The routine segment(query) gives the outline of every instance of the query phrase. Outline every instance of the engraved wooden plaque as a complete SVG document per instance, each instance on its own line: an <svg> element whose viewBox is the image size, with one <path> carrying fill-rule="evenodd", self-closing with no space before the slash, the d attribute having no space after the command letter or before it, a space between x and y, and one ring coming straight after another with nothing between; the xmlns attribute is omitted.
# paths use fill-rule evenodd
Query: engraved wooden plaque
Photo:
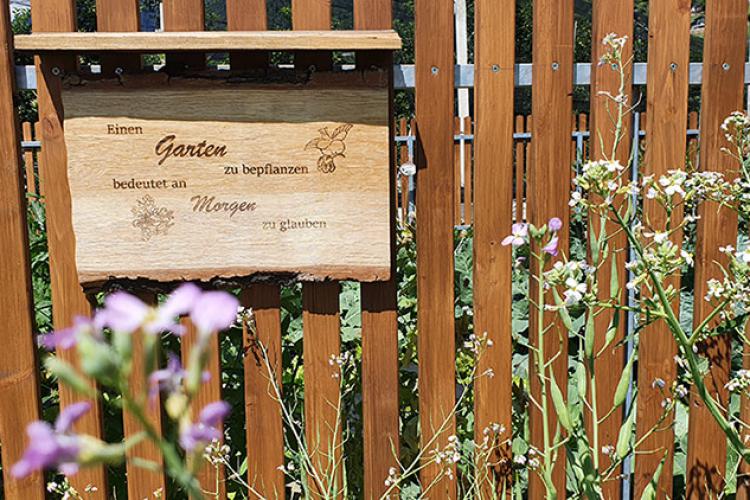
<svg viewBox="0 0 750 500"><path fill-rule="evenodd" d="M70 86L63 91L64 125L78 274L83 285L115 279L143 279L156 281L195 280L276 275L304 280L347 279L362 281L386 280L390 277L389 92L382 75L374 83L360 74L321 83L235 84L224 82L161 82L157 84L90 83Z"/></svg>

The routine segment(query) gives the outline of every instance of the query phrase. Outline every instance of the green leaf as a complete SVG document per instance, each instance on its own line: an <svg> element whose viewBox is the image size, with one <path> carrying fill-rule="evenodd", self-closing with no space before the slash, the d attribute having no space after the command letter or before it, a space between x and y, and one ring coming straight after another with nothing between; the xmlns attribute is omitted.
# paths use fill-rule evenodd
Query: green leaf
<svg viewBox="0 0 750 500"><path fill-rule="evenodd" d="M550 369L550 395L560 424L567 432L572 432L572 425L568 411L561 391L556 381L551 367Z"/></svg>
<svg viewBox="0 0 750 500"><path fill-rule="evenodd" d="M634 349L630 356L622 373L614 394L613 402L614 408L616 408L623 404L626 398L631 379L632 369L634 362L636 350Z"/></svg>
<svg viewBox="0 0 750 500"><path fill-rule="evenodd" d="M660 476L667 457L667 452L665 452L664 456L660 462L652 478L648 484L645 488L641 496L641 500L655 500L657 497L656 492Z"/></svg>
<svg viewBox="0 0 750 500"><path fill-rule="evenodd" d="M610 296L613 301L616 301L620 296L620 289L619 282L618 269L615 255L613 255L611 260L612 262L610 269Z"/></svg>
<svg viewBox="0 0 750 500"><path fill-rule="evenodd" d="M595 332L594 315L589 312L586 322L585 332L584 339L584 348L585 356L587 360L593 360L594 354Z"/></svg>
<svg viewBox="0 0 750 500"><path fill-rule="evenodd" d="M626 457L630 449L630 442L635 421L636 409L636 405L634 404L630 411L630 413L620 429L616 446L616 453L619 458L622 459Z"/></svg>

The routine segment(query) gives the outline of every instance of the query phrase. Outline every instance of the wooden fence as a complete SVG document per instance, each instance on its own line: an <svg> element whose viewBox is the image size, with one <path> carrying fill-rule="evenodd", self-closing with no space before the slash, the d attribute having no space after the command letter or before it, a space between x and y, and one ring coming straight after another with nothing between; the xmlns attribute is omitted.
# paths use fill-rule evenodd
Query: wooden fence
<svg viewBox="0 0 750 500"><path fill-rule="evenodd" d="M474 227L474 328L493 341L479 370L493 369L496 377L475 387L475 424L477 435L492 422L512 428L511 251L499 244L515 219L537 223L558 215L568 222L571 172L566 160L575 158L574 130L608 126L603 100L594 99L589 117L572 119L574 0L534 0L534 50L533 119L514 116L515 0L476 0L475 110L473 120L463 129L474 137L455 140L453 1L415 0L416 102L414 161L418 170L417 235L420 418L423 442L437 436L436 446L444 446L456 423L439 435L433 425L448 416L456 399L455 363L453 230L458 223ZM7 474L25 446L24 425L40 416L39 387L25 222L24 175L19 158L26 159L29 191L45 194L55 327L67 327L75 315L91 313L91 304L78 285L59 102L61 89L52 69L75 70L77 61L69 55L48 56L38 68L39 127L23 126L23 138L42 141L38 156L41 184L31 179L32 152L21 152L19 129L13 110L12 44L0 44L0 312L4 320L0 332L0 436L6 499L44 499L45 481L40 473L19 481ZM362 403L365 497L378 498L399 444L399 375L396 282L362 285ZM657 175L683 164L687 152L690 0L650 1L646 158L641 171ZM725 115L742 108L747 17L747 0L707 0L702 95L700 164L715 170L727 169L719 127ZM335 412L327 402L338 400L339 383L330 376L329 357L340 350L339 283L303 284L306 436L310 442L338 442ZM244 366L249 479L260 493L272 497L284 490L281 413L253 356L246 357ZM726 439L696 398L691 398L686 495L697 498L720 491L727 464ZM658 323L642 336L637 378L640 383L637 432L641 436L661 412L661 394L648 382L660 376L669 386L676 377L675 346L668 331ZM256 312L257 334L277 367L281 360L280 287L259 283L244 290L241 301ZM716 212L704 211L698 229L696 297L703 297L706 280L717 273L718 245L736 243L737 222L718 225ZM600 60L604 47L597 41L610 31L633 38L633 0L594 0L592 61ZM74 0L31 0L34 32L77 30ZM95 5L99 31L138 31L138 3L128 0L105 0ZM204 30L204 0L165 0L163 14L166 31ZM267 30L266 0L227 0L228 30ZM331 0L292 0L293 30L331 29ZM391 28L391 0L354 0L354 29ZM129 498L144 498L167 486L163 474L133 467L127 464ZM668 428L647 438L646 450L669 450L668 462L659 480L659 498L672 494L673 429ZM715 391L724 395L731 362L729 341L717 338L709 347L716 355L709 378ZM602 398L613 392L625 358L624 348L618 345L597 367ZM663 454L639 454L631 469L634 494L639 497ZM86 498L107 498L107 475L103 466L84 470L72 478L74 487L98 486ZM212 377L198 400L213 401L220 393L218 340L213 341L211 359ZM613 88L617 76L607 66L592 65L591 95ZM102 72L139 70L140 57L127 54L102 59ZM101 406L94 401L94 410L80 422L79 431L103 436ZM198 68L205 64L203 54L167 54L167 65ZM623 415L616 413L602 425L600 443L614 443ZM265 67L269 60L254 54L231 54L232 67ZM298 54L298 66L331 67L331 54ZM434 498L456 498L456 484L445 476L433 490ZM144 443L130 453L160 463L158 451ZM7 4L1 5L0 39L10 42ZM409 178L400 176L400 205L408 207ZM567 380L566 352L555 364L557 381ZM565 467L562 459L554 478L559 492L565 492ZM441 474L434 463L421 471L424 485ZM540 428L535 410L531 412L531 441L539 443ZM621 497L620 480L606 484L605 498ZM71 390L59 387L63 407L79 399ZM529 498L543 498L540 482L531 480ZM582 152L593 159L602 155L596 140ZM390 56L378 55L366 65L391 66ZM139 433L138 424L125 418L125 437ZM213 471L205 468L199 477L204 485L214 484ZM695 300L695 321L706 315L701 300ZM624 260L610 270L625 282ZM162 409L155 407L150 416L159 429ZM514 132L531 134L531 141L513 139ZM182 342L183 353L195 338L192 332ZM399 157L408 156L408 144L399 144ZM398 135L409 135L410 128L401 121ZM596 328L602 333L610 320L602 317ZM739 489L738 498L748 498L748 490ZM320 464L332 457L316 456ZM136 372L132 384L143 380ZM255 342L245 334L247 347Z"/></svg>

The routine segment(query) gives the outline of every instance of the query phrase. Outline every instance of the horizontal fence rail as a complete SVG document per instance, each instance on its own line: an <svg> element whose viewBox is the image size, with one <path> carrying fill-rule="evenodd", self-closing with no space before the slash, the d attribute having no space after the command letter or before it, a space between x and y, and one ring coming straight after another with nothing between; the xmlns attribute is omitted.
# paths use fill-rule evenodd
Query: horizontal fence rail
<svg viewBox="0 0 750 500"><path fill-rule="evenodd" d="M394 65L394 85L397 90L415 89L415 66L410 64ZM16 69L16 80L18 88L24 90L32 90L37 88L37 76L33 65L18 65ZM455 65L455 88L473 88L475 80L474 64ZM524 63L515 65L514 79L516 87L531 87L533 82L533 63ZM591 63L576 63L574 71L574 86L587 86L591 84ZM642 86L647 84L647 63L635 63L633 67L633 84ZM701 85L703 80L703 63L690 63L690 85ZM750 63L745 63L745 84L750 84ZM97 65L93 65L88 68L93 73L99 73L101 68ZM230 65L218 65L217 70L230 70ZM353 69L353 65L344 65L339 68L344 70ZM152 69L157 70L162 66L153 66Z"/></svg>

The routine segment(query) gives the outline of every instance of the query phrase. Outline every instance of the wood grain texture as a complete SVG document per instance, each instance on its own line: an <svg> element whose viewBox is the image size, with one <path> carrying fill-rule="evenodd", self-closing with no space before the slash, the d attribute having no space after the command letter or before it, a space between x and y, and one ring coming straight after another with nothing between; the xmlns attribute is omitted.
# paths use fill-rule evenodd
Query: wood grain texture
<svg viewBox="0 0 750 500"><path fill-rule="evenodd" d="M339 298L340 287L338 282L303 283L303 358L305 377L305 430L306 440L317 474L325 479L321 482L310 477L318 494L322 494L324 489L328 491L327 497L341 498L340 488L343 483L341 464L343 455L341 425L339 417L341 393L336 363L330 361L340 355L340 331ZM292 0L292 21L294 30L331 30L331 0ZM295 67L300 70L313 66L320 71L332 68L332 54L328 52L295 53Z"/></svg>
<svg viewBox="0 0 750 500"><path fill-rule="evenodd" d="M492 343L480 357L478 365L479 378L475 383L475 440L480 446L489 437L493 452L489 457L489 464L478 464L482 468L489 467L487 479L482 482L483 497L492 498L493 489L510 491L512 453L508 444L511 437L512 395L512 358L513 348L511 322L512 290L512 248L500 245L502 240L509 233L513 218L514 90L515 37L516 0L480 0L476 3L475 130L474 257L474 327L477 336L485 336ZM507 429L501 434L492 434L492 424L498 424ZM471 208L471 200L467 197L465 203L466 211ZM492 370L494 377L480 375Z"/></svg>
<svg viewBox="0 0 750 500"><path fill-rule="evenodd" d="M253 309L255 331L246 327L243 336L246 352L244 356L246 421L248 460L248 483L254 490L268 498L284 498L285 484L285 475L278 467L285 465L284 450L284 440L281 407L273 386L269 365L277 386L281 388L282 359L280 297L280 286L269 284L256 284L243 291L242 302L244 306ZM268 366L263 355L264 349L268 360Z"/></svg>
<svg viewBox="0 0 750 500"><path fill-rule="evenodd" d="M227 12L227 31L265 31L267 27L267 13L265 0L227 0L226 4ZM229 53L231 69L236 70L266 68L269 63L269 53L264 51L235 51Z"/></svg>
<svg viewBox="0 0 750 500"><path fill-rule="evenodd" d="M248 468L247 482L254 490L268 498L285 498L285 475L278 467L285 464L284 449L284 433L280 403L271 383L271 376L275 374L277 387L281 388L282 358L281 307L280 287L273 284L256 284L242 291L241 300L244 306L252 309L254 320L254 331L244 325L243 344L245 348L244 364L246 429ZM229 30L265 30L267 26L266 0L227 0L227 21ZM265 52L230 52L230 61L233 69L242 71L268 67L269 54ZM264 348L270 367L270 374L262 353Z"/></svg>
<svg viewBox="0 0 750 500"><path fill-rule="evenodd" d="M265 89L179 89L172 85L154 89L93 90L89 88L65 90L66 132L79 275L83 284L97 283L112 277L140 278L160 281L195 280L269 273L296 275L305 281L332 278L368 281L387 280L390 275L389 163L390 145L388 113L389 95L387 88L311 90L299 85L291 91L270 86ZM179 144L194 145L203 143L205 155L178 156ZM121 243L105 255L99 250L114 234ZM135 132L112 135L112 126ZM210 153L208 148L224 148L220 155ZM124 184L134 179L147 187Z"/></svg>
<svg viewBox="0 0 750 500"><path fill-rule="evenodd" d="M16 479L10 473L13 464L21 460L27 441L24 430L29 423L40 418L37 349L34 340L35 327L26 215L27 205L19 143L19 128L14 104L15 90L13 56L8 3L3 1L0 5L0 256L0 316L3 320L0 330L0 341L6 346L0 352L0 450L3 467L0 494L9 500L45 499L45 482L43 473L35 473L24 479ZM24 123L24 136L30 135L32 126ZM34 187L33 160L32 154L30 184Z"/></svg>
<svg viewBox="0 0 750 500"><path fill-rule="evenodd" d="M437 2L433 0L415 0L416 98L418 191L417 258L419 387L421 436L422 445L433 442L427 453L446 447L448 437L455 434L455 419L451 414L455 401L454 275L453 240L453 193L454 187L453 162L454 70L454 29L453 2ZM441 465L426 464L421 473L421 484L426 488L440 478L430 491L436 498L453 499L456 495L456 485L443 474Z"/></svg>
<svg viewBox="0 0 750 500"><path fill-rule="evenodd" d="M304 394L305 424L306 441L313 465L319 479L311 478L311 489L319 494L327 493L329 498L341 498L341 487L343 483L343 449L341 423L339 416L341 408L340 385L340 372L336 360L340 354L340 330L339 297L340 287L338 281L324 283L307 283L303 285L303 354L305 381Z"/></svg>
<svg viewBox="0 0 750 500"><path fill-rule="evenodd" d="M552 217L560 217L563 222L563 229L560 233L560 249L567 254L569 245L569 209L568 204L571 188L571 167L566 160L571 156L571 127L573 66L573 14L574 2L570 0L539 0L534 3L533 30L533 58L534 86L532 90L532 159L528 169L528 222L540 226L546 223ZM545 334L544 360L559 355L553 366L556 380L562 391L566 394L567 382L567 343L556 340L569 338L560 322L556 322L554 327ZM531 440L537 446L541 446L543 431L541 413L531 404L530 414ZM565 497L565 455L559 455L552 476L559 497ZM530 498L541 498L544 490L538 475L533 475L529 488ZM532 395L540 402L540 386L538 377L532 368L530 374ZM532 344L536 344L538 340L538 331L533 325L529 330ZM529 324L536 325L536 310L532 307ZM531 296L536 298L536 285L532 279ZM555 431L553 422L549 431L553 436Z"/></svg>
<svg viewBox="0 0 750 500"><path fill-rule="evenodd" d="M162 13L165 32L196 32L197 36L206 36L202 32L205 28L205 8L203 0L168 0L163 2L163 8ZM177 73L186 70L203 69L206 61L204 53L173 53L167 53L166 63L170 72ZM218 36L226 35L225 31L218 34Z"/></svg>
<svg viewBox="0 0 750 500"><path fill-rule="evenodd" d="M195 419L205 405L222 400L222 378L221 371L220 338L221 332L213 334L208 342L207 353L207 362L205 370L209 375L209 379L201 385L200 389L191 403L191 411ZM226 487L225 468L221 464L214 466L204 460L197 471L196 476L207 497L214 499L226 499ZM190 353L198 341L199 332L187 318L183 323L186 328L185 334L181 340L181 356L183 360L189 359ZM223 432L223 424L219 423L218 428Z"/></svg>
<svg viewBox="0 0 750 500"><path fill-rule="evenodd" d="M138 0L96 0L97 28L99 32L138 32L140 28L140 10ZM141 56L137 54L101 54L101 61L102 70L105 75L113 75L120 71L134 72L141 69Z"/></svg>
<svg viewBox="0 0 750 500"><path fill-rule="evenodd" d="M386 489L385 480L389 474L389 469L398 465L400 444L399 435L399 367L397 287L395 263L396 245L396 215L397 203L394 135L395 131L392 104L389 105L390 142L388 167L391 199L389 208L391 263L390 279L386 282L361 285L362 322L362 399L364 454L364 497L369 500L381 498ZM354 30L390 29L392 24L392 5L390 0L354 0ZM357 64L362 70L374 66L385 69L392 75L393 55L387 51L365 54L357 54ZM390 96L389 103L392 103L393 91L389 88Z"/></svg>
<svg viewBox="0 0 750 500"><path fill-rule="evenodd" d="M91 307L78 282L75 260L75 239L72 231L70 194L67 177L67 156L63 135L63 119L60 78L52 74L53 67L65 71L76 70L75 58L68 56L49 56L41 60L37 57L37 92L40 128L40 140L45 144L39 155L40 175L44 180L48 239L54 327L60 329L70 326L77 315L90 316ZM34 0L32 4L33 30L37 32L66 32L76 30L74 1L66 0ZM79 491L85 491L87 486L97 487L97 491L90 493L92 499L105 499L108 489L105 467L98 466L82 470L71 478L71 484ZM101 407L99 401L91 401L93 409L77 423L75 431L102 438ZM61 384L59 388L61 406L65 407L81 399L73 390ZM62 359L76 365L75 352L63 351L57 354Z"/></svg>
<svg viewBox="0 0 750 500"><path fill-rule="evenodd" d="M161 453L155 444L148 440L144 440L128 450L126 466L128 498L149 498L155 496L154 492L159 492L163 495L167 495L165 476L163 471L164 463ZM148 392L148 373L145 365L146 353L143 338L145 334L137 331L133 336L133 365L129 380L128 387L131 394L137 397ZM132 437L143 431L143 425L125 408L123 414L123 429L125 438ZM162 432L162 406L160 401L148 405L146 416L151 426L158 432ZM152 462L162 469L161 471L152 471L134 464L132 460L136 458ZM156 304L156 297L152 293L138 293L141 299L150 304Z"/></svg>
<svg viewBox="0 0 750 500"><path fill-rule="evenodd" d="M691 2L687 0L666 0L649 4L648 85L647 104L648 114L646 155L644 174L658 177L684 165L686 154L687 105ZM638 377L640 390L638 396L636 431L638 437L642 436L658 422L663 413L661 404L664 397L661 390L652 386L653 379L662 378L670 388L677 374L673 357L677 352L672 336L665 322L658 322L645 328L640 335ZM643 442L642 449L652 452L639 455L635 461L635 495L639 496L652 477L665 452L669 453L659 481L657 496L672 495L672 474L674 435L670 424L672 420L671 414L660 427L666 430L654 433ZM668 222L663 210L652 200L644 203L644 216L650 223L653 230L664 230ZM679 288L679 274L664 282L665 287L671 284ZM682 235L674 233L673 240L677 245L681 242ZM673 221L680 220L681 214L675 212ZM680 306L675 299L675 311Z"/></svg>
<svg viewBox="0 0 750 500"><path fill-rule="evenodd" d="M612 121L617 111L611 100L599 93L606 92L616 96L619 92L620 82L619 72L609 65L594 64L592 68L592 97L591 110L591 138L589 142L592 160L610 159L619 161L623 166L628 164L631 152L631 119L626 117L621 140L617 150L613 156L616 123ZM605 310L595 318L595 352L601 352L605 341L606 332L619 313L619 326L610 347L595 360L594 368L597 384L597 404L598 415L606 415L612 407L612 395L615 391L624 366L626 354L622 341L627 331L627 319L624 313ZM593 7L592 40L592 61L599 61L609 50L602 42L603 38L610 33L628 37L623 52L623 60L627 63L632 56L633 24L634 5L632 0L598 0ZM617 272L618 283L627 283L625 267L628 246L626 235L607 226L607 232L612 235L609 240L610 253L615 259L614 266L611 260L602 263L597 278L602 285L610 283L612 273ZM616 444L623 419L623 411L617 411L610 414L608 418L599 424L599 441L603 446ZM621 494L621 480L612 480L603 484L602 491L605 498L619 498ZM608 300L610 296L609 286L600 286L599 293L601 300ZM600 467L606 467L611 459L598 449ZM590 217L592 228L599 235L601 230L598 217ZM627 82L632 81L632 66L628 64L625 68ZM585 130L586 115L579 117L580 129ZM632 88L628 86L625 93L632 103ZM624 302L627 298L622 294L619 301ZM590 418L586 425L591 429ZM619 198L618 205L623 202Z"/></svg>
<svg viewBox="0 0 750 500"><path fill-rule="evenodd" d="M401 39L395 31L389 30L345 31L302 31L298 32L278 31L252 31L210 32L192 31L179 33L155 32L126 33L122 28L117 32L77 33L37 33L29 35L16 35L17 50L29 52L103 52L107 51L130 52L198 51L269 50L329 51L334 50L400 50L402 45ZM183 31L170 24L169 31Z"/></svg>
<svg viewBox="0 0 750 500"><path fill-rule="evenodd" d="M743 0L709 0L706 5L706 24L701 116L700 170L721 172L731 178L736 175L737 163L721 150L729 146L720 127L726 117L743 107L743 67L746 53L744 39L747 32L747 3ZM726 438L696 394L691 394L688 446L687 498L704 498L708 494L718 495L723 490L726 467L727 445ZM737 214L732 210L708 203L702 205L698 223L695 268L694 326L698 326L713 309L703 298L707 294L707 280L723 278L722 268L729 266L727 256L719 251L719 247L737 244ZM715 337L700 347L710 361L710 371L706 381L708 391L725 409L730 405L726 387L731 371L731 336Z"/></svg>

